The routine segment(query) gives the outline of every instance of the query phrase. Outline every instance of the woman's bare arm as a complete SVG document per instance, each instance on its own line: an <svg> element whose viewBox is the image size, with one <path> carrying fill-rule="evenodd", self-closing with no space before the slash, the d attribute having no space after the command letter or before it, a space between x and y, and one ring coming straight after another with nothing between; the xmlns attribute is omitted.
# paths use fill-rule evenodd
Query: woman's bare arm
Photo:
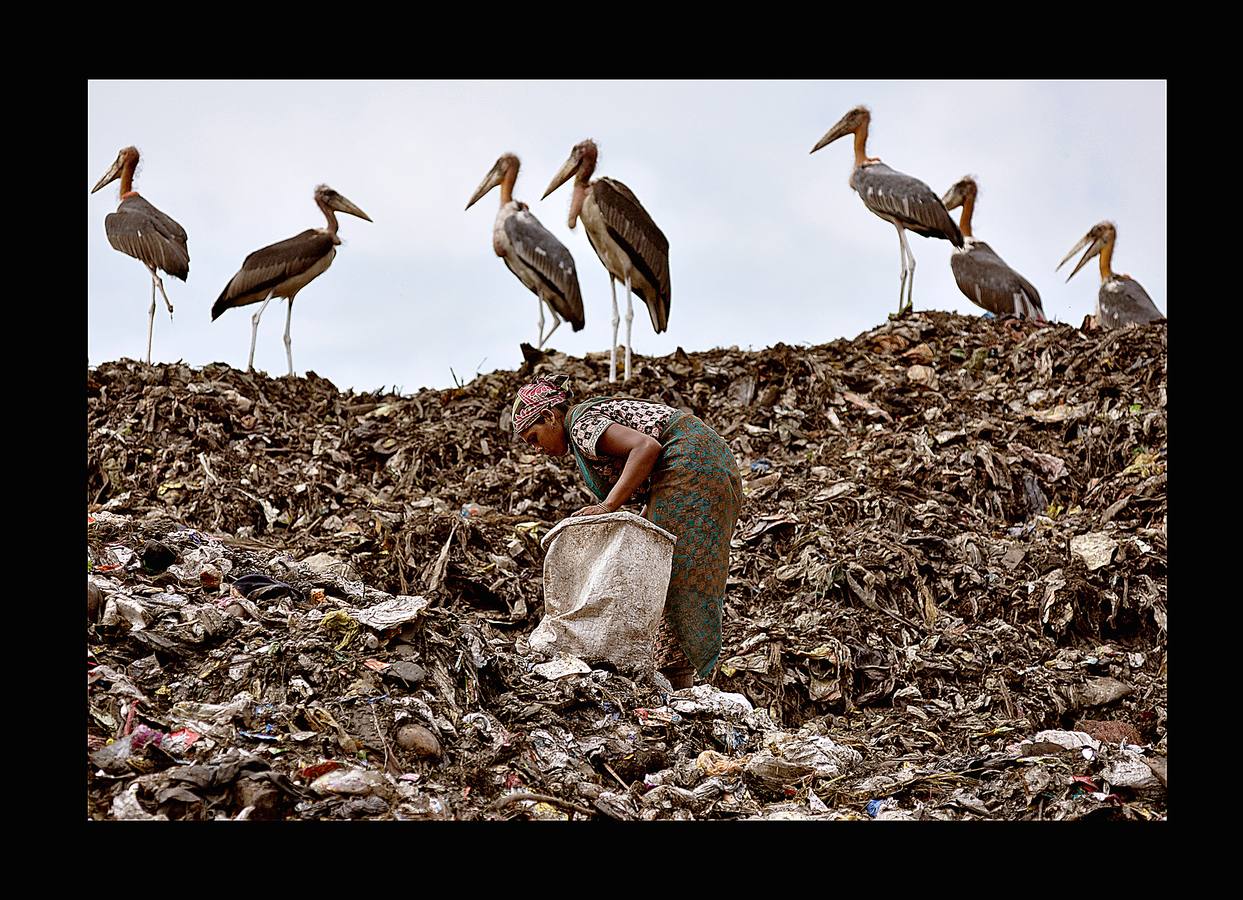
<svg viewBox="0 0 1243 900"><path fill-rule="evenodd" d="M597 440L596 450L597 454L625 460L622 472L607 498L601 503L580 510L574 515L586 515L617 511L624 503L628 501L649 476L656 464L663 449L662 445L652 437L618 423L611 423Z"/></svg>

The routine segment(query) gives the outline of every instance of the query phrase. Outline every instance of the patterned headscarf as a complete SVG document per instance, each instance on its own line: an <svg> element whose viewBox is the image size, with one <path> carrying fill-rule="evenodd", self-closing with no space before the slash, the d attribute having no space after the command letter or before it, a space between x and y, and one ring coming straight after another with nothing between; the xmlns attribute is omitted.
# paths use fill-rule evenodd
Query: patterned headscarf
<svg viewBox="0 0 1243 900"><path fill-rule="evenodd" d="M518 435L538 422L543 412L569 400L570 392L566 386L570 377L563 375L554 375L540 377L519 389L511 414L513 433Z"/></svg>

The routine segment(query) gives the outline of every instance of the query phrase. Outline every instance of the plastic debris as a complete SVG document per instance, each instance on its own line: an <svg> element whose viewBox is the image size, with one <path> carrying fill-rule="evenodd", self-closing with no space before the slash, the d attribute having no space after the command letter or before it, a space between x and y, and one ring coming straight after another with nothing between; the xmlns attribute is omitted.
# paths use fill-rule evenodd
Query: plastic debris
<svg viewBox="0 0 1243 900"><path fill-rule="evenodd" d="M328 772L318 777L311 785L311 789L319 794L356 795L364 795L388 788L388 783L380 773L358 769L346 769L342 768Z"/></svg>
<svg viewBox="0 0 1243 900"><path fill-rule="evenodd" d="M398 596L386 601L353 613L353 618L363 625L379 630L398 627L415 620L430 604L426 598L419 596Z"/></svg>
<svg viewBox="0 0 1243 900"><path fill-rule="evenodd" d="M99 620L88 622L88 757L147 727L165 734L107 772L88 764L88 814L94 818L493 819L497 818L866 819L869 800L894 798L875 819L1164 819L1166 806L1166 354L1164 325L1101 332L919 312L829 345L638 356L625 388L607 384L608 355L535 354L521 371L495 371L449 391L350 393L317 376L273 379L220 366L107 364L88 371L88 580L100 593ZM555 370L570 374L581 397L623 391L695 413L727 439L746 476L744 510L733 539L720 662L712 684L676 692L660 678L601 667L550 681L535 670L553 657L529 641L544 604L542 537L587 500L574 466L508 440L508 407L522 380ZM829 778L814 774L824 748L789 759L766 742L774 732L859 752L860 763ZM378 775L372 794L311 791L327 764ZM405 610L414 596L428 601L412 619L366 626L357 616L386 603ZM1070 543L1089 534L1117 542L1106 564L1094 568ZM238 574L259 574L292 589L241 597L228 589ZM148 541L168 546L178 560L158 574L140 564ZM410 724L436 737L440 755L421 755L402 729ZM1071 724L1099 746L1034 740ZM513 792L542 798L492 807ZM1130 725L1110 737L1089 722ZM781 769L813 773L787 783Z"/></svg>
<svg viewBox="0 0 1243 900"><path fill-rule="evenodd" d="M1069 544L1071 555L1083 561L1089 572L1105 567L1111 562L1118 547L1118 542L1105 533L1089 533L1072 537Z"/></svg>
<svg viewBox="0 0 1243 900"><path fill-rule="evenodd" d="M572 675L589 674L592 670L589 665L577 657L562 653L557 653L553 660L534 666L534 671L542 677L553 680Z"/></svg>

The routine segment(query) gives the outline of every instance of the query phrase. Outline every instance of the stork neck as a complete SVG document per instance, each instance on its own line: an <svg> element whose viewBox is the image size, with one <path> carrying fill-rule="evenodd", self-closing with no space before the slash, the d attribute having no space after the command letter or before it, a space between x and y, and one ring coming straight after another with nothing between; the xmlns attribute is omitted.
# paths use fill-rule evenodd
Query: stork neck
<svg viewBox="0 0 1243 900"><path fill-rule="evenodd" d="M866 121L854 132L854 148L855 164L856 168L863 165L867 161L866 148L866 144L868 133L868 124Z"/></svg>
<svg viewBox="0 0 1243 900"><path fill-rule="evenodd" d="M120 192L123 197L133 191L133 177L137 161L132 158L126 160L122 170Z"/></svg>
<svg viewBox="0 0 1243 900"><path fill-rule="evenodd" d="M960 232L965 237L973 237L972 230L971 220L973 213L975 199L974 195L969 194L964 200L960 220Z"/></svg>
<svg viewBox="0 0 1243 900"><path fill-rule="evenodd" d="M1099 255L1099 266L1102 282L1106 281L1114 277L1114 274L1111 267L1112 254L1114 246L1114 242L1111 238L1106 244Z"/></svg>
<svg viewBox="0 0 1243 900"><path fill-rule="evenodd" d="M515 165L508 168L501 184L501 206L508 204L512 199L513 189L515 185L519 167Z"/></svg>
<svg viewBox="0 0 1243 900"><path fill-rule="evenodd" d="M317 204L325 216L328 224L327 233L335 239L337 235L339 224L334 211L325 204L317 200Z"/></svg>
<svg viewBox="0 0 1243 900"><path fill-rule="evenodd" d="M588 184L585 178L580 178L575 181L569 215L568 226L572 229L574 228L580 215L587 194Z"/></svg>
<svg viewBox="0 0 1243 900"><path fill-rule="evenodd" d="M586 186L588 183L597 165L598 157L598 150L592 145L586 151L583 157L583 161L580 165L576 177L576 181Z"/></svg>

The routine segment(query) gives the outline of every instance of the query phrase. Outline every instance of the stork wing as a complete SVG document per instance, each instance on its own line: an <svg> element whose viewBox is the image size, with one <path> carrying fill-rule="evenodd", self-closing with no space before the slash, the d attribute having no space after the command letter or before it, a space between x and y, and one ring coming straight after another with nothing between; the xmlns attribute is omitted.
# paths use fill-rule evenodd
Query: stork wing
<svg viewBox="0 0 1243 900"><path fill-rule="evenodd" d="M625 250L632 264L660 294L653 298L640 295L648 306L654 329L658 333L666 331L671 301L671 288L668 256L669 242L631 191L622 183L610 178L600 178L592 183L593 198L603 217L610 236Z"/></svg>
<svg viewBox="0 0 1243 900"><path fill-rule="evenodd" d="M1015 313L1015 294L1021 295L1036 315L1031 317L1039 321L1047 321L1039 294L1032 284L1007 264L984 242L975 240L968 252L951 255L951 267L961 291L977 305L999 316Z"/></svg>
<svg viewBox="0 0 1243 900"><path fill-rule="evenodd" d="M551 298L553 307L560 316L570 322L574 331L580 331L585 325L584 309L574 262L570 252L527 209L523 208L504 220L505 232L522 262L537 274L547 289L547 295Z"/></svg>
<svg viewBox="0 0 1243 900"><path fill-rule="evenodd" d="M1020 284L1030 303L1038 315L1035 318L1039 321L1047 321L1047 317L1043 309L1042 301L1038 292L1034 286L1020 274L1013 270L1011 270Z"/></svg>
<svg viewBox="0 0 1243 900"><path fill-rule="evenodd" d="M160 211L140 196L133 196L122 201L117 210L105 217L105 231L112 247L185 282L189 269L189 257L186 232L175 220Z"/></svg>
<svg viewBox="0 0 1243 900"><path fill-rule="evenodd" d="M131 210L140 211L154 220L165 235L185 246L189 237L181 225L169 216L161 211L140 195L134 195L120 203L119 210Z"/></svg>
<svg viewBox="0 0 1243 900"><path fill-rule="evenodd" d="M1115 276L1114 280L1102 285L1099 294L1101 325L1106 328L1115 328L1131 323L1143 324L1165 319L1141 285L1129 276ZM1110 285L1116 289L1110 290Z"/></svg>
<svg viewBox="0 0 1243 900"><path fill-rule="evenodd" d="M928 185L917 179L894 170L885 164L879 163L855 168L850 183L869 209L886 220L893 221L922 236L946 239L958 247L964 246L961 233L939 198Z"/></svg>
<svg viewBox="0 0 1243 900"><path fill-rule="evenodd" d="M323 231L309 229L296 236L260 249L247 256L239 272L235 274L213 306L212 313L213 321L226 309L264 299L271 290L290 278L305 272L318 262L334 248L332 237Z"/></svg>

